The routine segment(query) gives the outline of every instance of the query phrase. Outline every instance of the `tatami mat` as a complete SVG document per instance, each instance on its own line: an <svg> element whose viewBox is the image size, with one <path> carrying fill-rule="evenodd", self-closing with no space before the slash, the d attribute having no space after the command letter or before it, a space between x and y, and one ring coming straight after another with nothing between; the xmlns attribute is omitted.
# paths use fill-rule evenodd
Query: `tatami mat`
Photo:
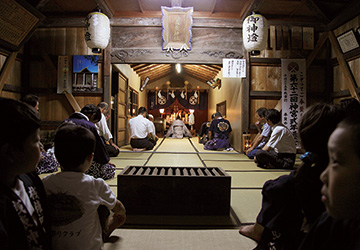
<svg viewBox="0 0 360 250"><path fill-rule="evenodd" d="M261 189L263 185L266 181L271 179L275 179L282 175L288 174L288 172L227 172L232 178L231 183L231 187L234 188L257 188Z"/></svg>
<svg viewBox="0 0 360 250"><path fill-rule="evenodd" d="M290 172L290 170L274 169L268 170L270 169L265 169L257 167L257 165L252 161L223 161L225 160L219 161L215 161L207 160L209 161L204 161L207 167L220 167L224 169L226 171L242 171L251 172L249 171L258 172Z"/></svg>
<svg viewBox="0 0 360 250"><path fill-rule="evenodd" d="M131 159L113 158L111 158L110 161L111 163L115 164L117 169L121 168L122 169L126 167L127 166L140 166L144 165L147 160L147 158L145 159L137 159L139 158ZM151 154L146 155L149 157L150 155Z"/></svg>
<svg viewBox="0 0 360 250"><path fill-rule="evenodd" d="M154 230L146 229L148 230L130 229L116 229L112 235L112 239L117 241L113 243L104 243L104 250L126 249L133 250L205 250L217 250L222 249L227 250L252 249L256 246L255 242L239 235L238 230L234 229L230 230Z"/></svg>
<svg viewBox="0 0 360 250"><path fill-rule="evenodd" d="M144 151L142 152L120 152L118 156L117 157L113 157L112 156L111 161L113 161L113 159L148 159L148 157L154 152L150 151Z"/></svg>
<svg viewBox="0 0 360 250"><path fill-rule="evenodd" d="M229 153L233 153L236 151L219 151L205 150L204 148L204 144L199 143L198 141L198 137L194 137L190 138L190 139L193 145L199 153L200 152L209 152L207 153L216 152Z"/></svg>
<svg viewBox="0 0 360 250"><path fill-rule="evenodd" d="M231 192L231 206L240 221L240 223L253 223L256 221L256 217L259 212L261 207L261 203L262 199L261 190L244 190L240 189L236 190L233 189Z"/></svg>
<svg viewBox="0 0 360 250"><path fill-rule="evenodd" d="M203 167L202 163L197 155L198 154L171 154L161 153L157 153L153 155L152 156L146 165L147 166L194 166Z"/></svg>
<svg viewBox="0 0 360 250"><path fill-rule="evenodd" d="M248 161L249 159L243 154L238 153L233 151L229 153L224 153L221 151L213 151L215 152L199 153L199 154L203 161L210 160L225 161L227 160L232 161L236 160L241 161Z"/></svg>
<svg viewBox="0 0 360 250"><path fill-rule="evenodd" d="M129 143L128 145L127 145L120 147L120 153L123 152L133 152L133 149ZM153 150L147 150L146 152L154 152L152 151L160 144L157 144Z"/></svg>
<svg viewBox="0 0 360 250"><path fill-rule="evenodd" d="M166 138L156 150L156 152L175 152L173 153L180 152L196 152L194 148L191 144L187 138L179 139Z"/></svg>

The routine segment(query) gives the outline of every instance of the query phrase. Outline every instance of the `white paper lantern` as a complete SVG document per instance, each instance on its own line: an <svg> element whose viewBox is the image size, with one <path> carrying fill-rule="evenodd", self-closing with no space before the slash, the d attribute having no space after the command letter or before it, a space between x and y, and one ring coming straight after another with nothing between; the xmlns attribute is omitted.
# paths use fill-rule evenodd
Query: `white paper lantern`
<svg viewBox="0 0 360 250"><path fill-rule="evenodd" d="M85 20L85 40L86 42L88 47L91 48L93 53L100 53L101 49L105 49L107 46L109 42L110 34L110 22L107 16L104 14L100 12L93 12L89 13Z"/></svg>
<svg viewBox="0 0 360 250"><path fill-rule="evenodd" d="M246 17L243 23L243 42L245 49L251 53L253 55L259 55L261 50L265 49L267 44L268 32L268 26L267 21L265 17L259 14L253 14L247 17Z"/></svg>

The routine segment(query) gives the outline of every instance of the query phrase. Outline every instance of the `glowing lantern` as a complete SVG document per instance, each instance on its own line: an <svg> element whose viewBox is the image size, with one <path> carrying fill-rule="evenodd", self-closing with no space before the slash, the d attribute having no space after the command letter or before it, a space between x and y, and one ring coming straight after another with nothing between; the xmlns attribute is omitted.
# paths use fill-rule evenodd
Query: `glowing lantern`
<svg viewBox="0 0 360 250"><path fill-rule="evenodd" d="M251 53L251 55L259 55L261 50L265 49L267 44L268 30L268 26L266 18L259 14L254 14L253 12L253 14L245 18L244 22L243 23L243 42L245 49Z"/></svg>
<svg viewBox="0 0 360 250"><path fill-rule="evenodd" d="M110 22L107 16L104 14L100 12L93 12L89 13L85 20L85 40L86 42L88 47L91 48L93 53L100 53L101 49L105 49L107 46L109 42L110 34Z"/></svg>

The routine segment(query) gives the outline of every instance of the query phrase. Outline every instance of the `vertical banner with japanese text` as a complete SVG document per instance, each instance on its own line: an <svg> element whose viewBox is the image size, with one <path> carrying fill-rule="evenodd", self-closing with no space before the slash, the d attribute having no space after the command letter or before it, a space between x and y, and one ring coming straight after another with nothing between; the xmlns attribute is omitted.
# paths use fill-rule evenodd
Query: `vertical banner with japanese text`
<svg viewBox="0 0 360 250"><path fill-rule="evenodd" d="M300 143L298 135L298 124L301 117L306 107L306 63L305 59L281 59L282 85L282 121L285 126L291 131L295 139L296 145L298 147L300 147Z"/></svg>
<svg viewBox="0 0 360 250"><path fill-rule="evenodd" d="M226 78L245 78L246 76L246 59L223 59L223 77Z"/></svg>
<svg viewBox="0 0 360 250"><path fill-rule="evenodd" d="M66 91L68 93L72 93L72 72L70 71L71 63L71 56L58 56L58 69L57 88L57 93L60 94L65 92Z"/></svg>

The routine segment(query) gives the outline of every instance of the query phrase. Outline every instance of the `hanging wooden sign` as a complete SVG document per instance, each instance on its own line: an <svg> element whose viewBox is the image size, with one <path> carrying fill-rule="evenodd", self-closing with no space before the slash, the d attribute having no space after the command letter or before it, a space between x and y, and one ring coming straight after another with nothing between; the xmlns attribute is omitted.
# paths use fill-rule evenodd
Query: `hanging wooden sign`
<svg viewBox="0 0 360 250"><path fill-rule="evenodd" d="M161 6L162 16L162 37L163 41L162 50L184 50L186 51L191 50L191 42L192 34L191 30L192 26L192 19L193 7L182 8L180 7L167 7Z"/></svg>
<svg viewBox="0 0 360 250"><path fill-rule="evenodd" d="M21 47L28 39L31 35L35 29L42 21L45 17L25 1L21 0L2 0L0 10L0 44L9 49L14 51L18 51Z"/></svg>

